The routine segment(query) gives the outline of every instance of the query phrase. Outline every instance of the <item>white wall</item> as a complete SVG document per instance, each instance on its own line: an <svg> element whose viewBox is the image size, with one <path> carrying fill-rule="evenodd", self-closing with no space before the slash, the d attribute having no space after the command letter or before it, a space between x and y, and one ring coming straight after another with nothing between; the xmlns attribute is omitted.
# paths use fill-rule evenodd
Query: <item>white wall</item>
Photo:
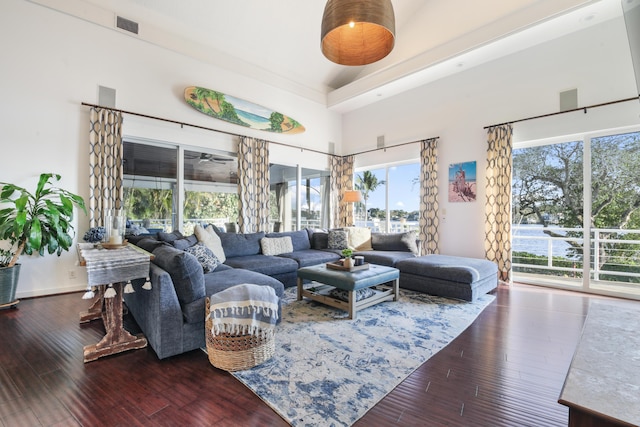
<svg viewBox="0 0 640 427"><path fill-rule="evenodd" d="M439 182L440 220L440 253L484 258L484 217L486 153L486 126L558 111L560 91L578 88L578 106L584 106L632 97L637 93L633 78L631 61L622 19L620 18L472 69L379 102L344 115L343 122L343 138L346 153L368 150L376 147L377 136L384 135L387 146L439 136ZM634 102L590 111L586 116L582 113L571 113L552 119L538 120L514 126L515 139L538 138L556 132L574 133L579 129L591 127L607 128L640 123L640 103ZM447 202L447 175L449 164L477 161L478 196L476 202L452 203ZM394 158L397 148L356 157L356 167L382 164ZM407 155L416 157L415 149L406 151Z"/></svg>
<svg viewBox="0 0 640 427"><path fill-rule="evenodd" d="M21 0L3 0L0 4L0 38L3 42L0 87L2 111L0 118L2 156L0 160L0 181L33 187L40 172L56 172L63 176L62 187L88 198L88 107L81 106L82 102L97 103L98 85L116 89L116 106L121 109L248 135L305 148L327 151L329 142L341 144L341 117L323 106L293 94L143 42L124 34ZM281 135L243 129L206 116L187 105L183 97L184 87L194 85L204 86L261 104L294 117L306 127L306 132L299 135ZM60 257L50 256L40 259L23 256L20 261L23 265L17 296L24 297L83 289L86 283L86 272L76 265L77 255L72 251ZM200 147L229 149L234 146L234 139L207 131L128 116L124 118L124 134L184 143ZM326 163L326 156L308 156L299 150L282 148L272 151L271 162L296 162L308 167L318 167L318 161ZM80 239L88 227L88 218L81 213L74 225ZM71 271L78 277L71 280Z"/></svg>

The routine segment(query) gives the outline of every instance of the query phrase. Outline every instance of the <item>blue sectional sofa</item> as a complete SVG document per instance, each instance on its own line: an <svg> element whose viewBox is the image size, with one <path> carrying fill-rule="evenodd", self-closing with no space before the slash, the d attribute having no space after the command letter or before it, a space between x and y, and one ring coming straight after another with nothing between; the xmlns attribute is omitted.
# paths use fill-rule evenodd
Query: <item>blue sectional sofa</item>
<svg viewBox="0 0 640 427"><path fill-rule="evenodd" d="M296 286L297 268L335 261L341 258L339 249L328 248L328 230L307 230L279 233L250 233L246 234L224 233L216 229L224 250L226 260L212 271L205 273L197 258L184 250L199 243L195 235L185 236L178 232L128 237L130 241L154 255L150 270L151 290L142 289L145 279L133 281L135 292L124 295L125 303L159 358L162 359L205 346L204 322L206 297L237 284L250 283L272 287L281 298L285 287ZM415 234L399 233L385 234L372 232L370 250L354 252L365 257L365 261L390 266L403 259L416 257ZM275 239L288 237L291 241L291 251L274 255L265 255L260 247L264 237ZM413 244L405 244L413 238Z"/></svg>

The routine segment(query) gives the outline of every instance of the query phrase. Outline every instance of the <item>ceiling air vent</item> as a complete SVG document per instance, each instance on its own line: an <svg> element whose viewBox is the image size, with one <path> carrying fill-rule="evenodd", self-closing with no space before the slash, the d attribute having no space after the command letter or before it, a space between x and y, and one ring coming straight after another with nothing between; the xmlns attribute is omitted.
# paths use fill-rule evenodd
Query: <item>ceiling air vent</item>
<svg viewBox="0 0 640 427"><path fill-rule="evenodd" d="M119 16L117 16L116 23L117 28L119 28L125 31L133 33L137 35L138 33L139 27L138 29L139 25L138 23Z"/></svg>

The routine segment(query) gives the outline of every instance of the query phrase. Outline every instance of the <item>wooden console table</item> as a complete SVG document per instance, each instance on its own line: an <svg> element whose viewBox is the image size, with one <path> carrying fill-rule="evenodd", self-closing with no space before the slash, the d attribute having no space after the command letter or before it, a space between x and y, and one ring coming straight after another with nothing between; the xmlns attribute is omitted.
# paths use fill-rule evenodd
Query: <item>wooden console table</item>
<svg viewBox="0 0 640 427"><path fill-rule="evenodd" d="M640 345L640 304L619 305L597 302L592 302L583 328L583 332L569 369L558 403L569 406L569 426L593 427L626 426L640 426Z"/></svg>
<svg viewBox="0 0 640 427"><path fill-rule="evenodd" d="M130 245L119 249L104 249L95 247L91 244L79 243L78 248L80 264L87 267L89 285L98 287L96 300L88 311L80 313L80 324L96 318L102 317L106 332L105 336L96 344L84 346L84 363L89 362L102 357L134 349L144 348L148 344L146 339L142 334L135 336L126 331L123 326L123 291L126 282L138 278L147 278L149 273L149 262L152 257L149 253Z"/></svg>

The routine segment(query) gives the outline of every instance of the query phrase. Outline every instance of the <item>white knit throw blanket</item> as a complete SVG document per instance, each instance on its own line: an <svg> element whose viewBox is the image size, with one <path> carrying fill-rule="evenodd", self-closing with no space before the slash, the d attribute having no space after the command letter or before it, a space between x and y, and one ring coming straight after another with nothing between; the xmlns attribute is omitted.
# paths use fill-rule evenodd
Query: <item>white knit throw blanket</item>
<svg viewBox="0 0 640 427"><path fill-rule="evenodd" d="M224 333L236 335L251 335L269 339L273 334L275 325L278 319L278 304L279 300L274 289L269 286L262 286L251 284L240 284L210 296L210 312L206 320L211 319L212 323L212 332L214 336Z"/></svg>

